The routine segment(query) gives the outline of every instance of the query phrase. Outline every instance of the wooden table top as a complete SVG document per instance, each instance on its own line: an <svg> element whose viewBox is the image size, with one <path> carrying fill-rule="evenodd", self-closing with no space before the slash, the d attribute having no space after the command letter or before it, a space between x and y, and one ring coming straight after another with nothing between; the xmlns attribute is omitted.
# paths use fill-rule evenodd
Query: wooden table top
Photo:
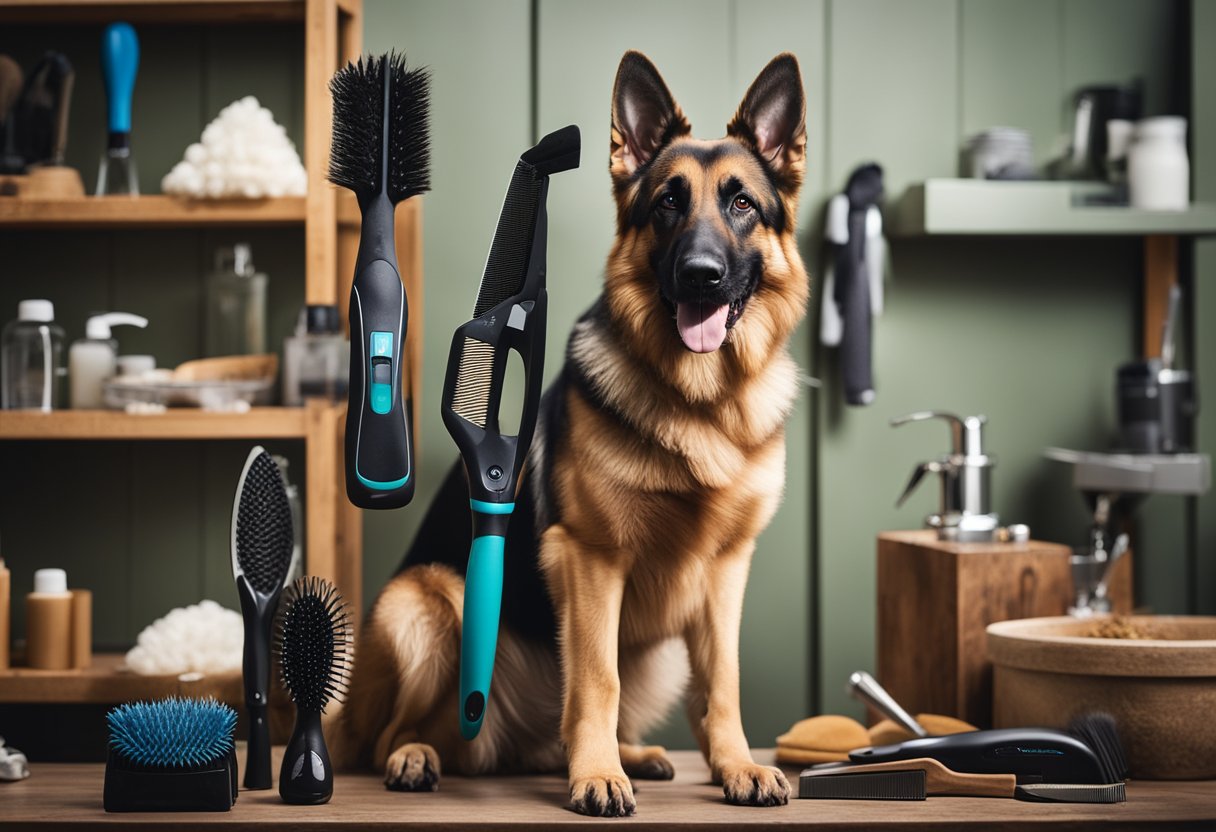
<svg viewBox="0 0 1216 832"><path fill-rule="evenodd" d="M324 826L335 829L365 830L379 828L465 830L567 829L595 824L659 830L729 829L766 826L783 829L848 830L920 829L925 830L1001 829L1096 830L1216 829L1216 782L1130 782L1126 804L1105 805L1028 803L1009 799L936 797L923 802L792 800L788 806L772 808L737 807L724 804L721 789L708 783L708 772L697 752L672 752L677 775L672 782L637 781L638 812L633 818L613 820L581 817L566 808L566 779L556 776L444 778L437 793L386 792L379 777L372 774L339 775L331 803L317 807L289 806L281 802L276 791L242 792L232 812L177 814L105 814L101 806L104 765L96 764L32 764L32 777L19 783L0 783L0 826L71 828L136 826L180 830ZM797 769L786 770L796 791ZM757 760L772 760L772 752L759 751Z"/></svg>

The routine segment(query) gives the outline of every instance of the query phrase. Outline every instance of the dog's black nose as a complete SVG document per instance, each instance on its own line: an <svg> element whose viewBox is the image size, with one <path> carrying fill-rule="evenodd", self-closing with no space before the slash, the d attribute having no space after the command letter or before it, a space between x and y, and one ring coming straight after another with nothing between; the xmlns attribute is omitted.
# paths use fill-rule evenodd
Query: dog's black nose
<svg viewBox="0 0 1216 832"><path fill-rule="evenodd" d="M690 288L711 288L717 286L723 278L725 273L725 264L715 257L702 254L685 257L680 263L678 277L681 283Z"/></svg>

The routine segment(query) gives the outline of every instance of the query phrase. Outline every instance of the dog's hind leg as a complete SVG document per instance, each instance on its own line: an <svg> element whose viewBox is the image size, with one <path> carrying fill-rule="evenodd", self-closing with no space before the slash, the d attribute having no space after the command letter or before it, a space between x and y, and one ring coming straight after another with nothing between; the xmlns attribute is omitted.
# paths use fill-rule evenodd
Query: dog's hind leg
<svg viewBox="0 0 1216 832"><path fill-rule="evenodd" d="M358 643L350 696L343 709L344 721L355 738L370 750L364 761L385 772L385 785L392 790L427 791L437 788L440 771L439 755L432 747L419 741L419 725L436 707L444 693L452 688L456 680L463 584L450 568L434 564L409 568L387 584L364 625Z"/></svg>

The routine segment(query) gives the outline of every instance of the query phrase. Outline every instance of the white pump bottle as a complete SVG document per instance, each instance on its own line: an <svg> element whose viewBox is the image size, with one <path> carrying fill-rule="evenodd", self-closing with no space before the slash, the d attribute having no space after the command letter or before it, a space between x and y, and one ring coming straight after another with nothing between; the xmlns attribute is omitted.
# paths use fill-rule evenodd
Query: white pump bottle
<svg viewBox="0 0 1216 832"><path fill-rule="evenodd" d="M86 324L86 337L75 341L70 347L69 360L70 404L74 409L95 409L103 407L103 382L116 373L117 341L111 336L111 327L117 325L132 325L146 328L148 321L145 317L123 312L113 312L90 317Z"/></svg>

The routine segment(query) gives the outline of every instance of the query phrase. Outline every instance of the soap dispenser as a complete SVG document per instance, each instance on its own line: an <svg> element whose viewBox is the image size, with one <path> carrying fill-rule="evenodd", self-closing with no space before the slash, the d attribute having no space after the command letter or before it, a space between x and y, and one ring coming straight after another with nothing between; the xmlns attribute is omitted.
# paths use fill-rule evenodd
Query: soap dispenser
<svg viewBox="0 0 1216 832"><path fill-rule="evenodd" d="M143 328L149 323L145 317L123 312L113 312L90 317L86 323L86 337L71 344L69 355L70 405L76 409L97 409L103 407L103 382L116 374L117 342L112 336L111 327L118 325L131 325Z"/></svg>
<svg viewBox="0 0 1216 832"><path fill-rule="evenodd" d="M920 484L926 474L935 473L940 476L940 502L939 511L924 518L926 527L938 529L939 539L961 541L992 541L997 535L999 519L990 507L991 472L996 460L985 453L983 432L986 416L960 417L952 413L940 411L922 411L891 419L891 426L896 427L913 422L941 419L947 422L951 432L951 452L935 460L919 463L895 505L901 506Z"/></svg>

